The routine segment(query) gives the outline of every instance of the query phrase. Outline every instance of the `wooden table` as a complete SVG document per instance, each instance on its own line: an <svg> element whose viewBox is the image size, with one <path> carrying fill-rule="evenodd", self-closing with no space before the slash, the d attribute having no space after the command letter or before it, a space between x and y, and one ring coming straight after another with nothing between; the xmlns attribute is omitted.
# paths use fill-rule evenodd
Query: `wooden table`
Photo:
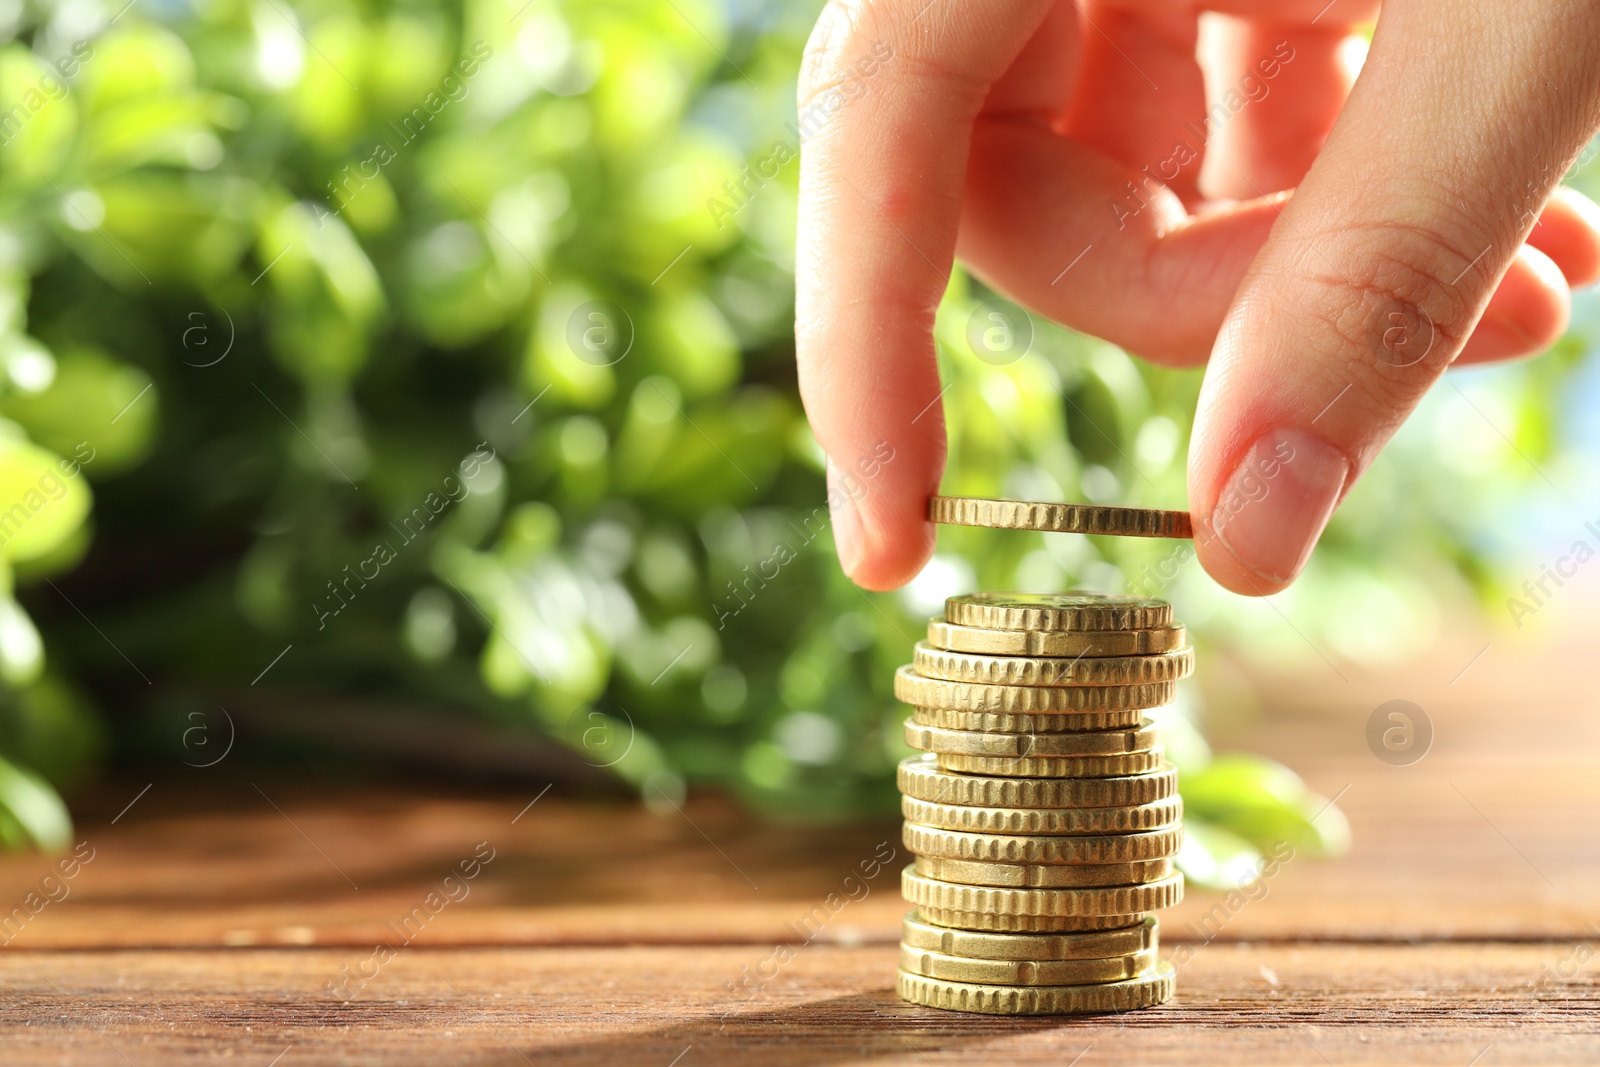
<svg viewBox="0 0 1600 1067"><path fill-rule="evenodd" d="M1351 816L1356 845L1343 861L1293 860L1247 902L1197 892L1163 917L1163 951L1183 954L1176 1000L1160 1008L1113 1018L1017 1020L944 1013L904 1005L892 992L903 858L895 821L825 829L761 825L712 797L658 815L627 805L582 803L539 788L490 798L176 775L107 796L79 829L92 858L69 880L47 881L53 862L35 855L0 859L0 908L59 897L13 923L0 959L0 1064L162 1065L191 1060L254 1064L701 1064L994 1063L1483 1064L1600 1062L1600 797L1600 727L1595 693L1570 681L1595 656L1579 642L1527 652L1502 641L1451 684L1478 646L1473 639L1389 674L1300 675L1275 685L1270 717L1218 726L1222 734L1289 761ZM1399 696L1425 707L1438 732L1431 752L1412 767L1386 766L1367 749L1364 723L1375 705ZM857 865L885 846L899 853L874 880L850 882Z"/></svg>

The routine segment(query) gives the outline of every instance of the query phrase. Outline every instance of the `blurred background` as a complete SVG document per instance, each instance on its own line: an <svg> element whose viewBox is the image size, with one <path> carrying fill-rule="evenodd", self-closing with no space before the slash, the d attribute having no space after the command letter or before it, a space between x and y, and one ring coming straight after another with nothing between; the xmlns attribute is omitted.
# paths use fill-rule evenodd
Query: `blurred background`
<svg viewBox="0 0 1600 1067"><path fill-rule="evenodd" d="M898 594L863 594L838 573L827 528L822 461L796 398L791 326L797 150L830 115L796 115L794 81L816 0L481 0L368 4L331 0L0 0L0 843L51 848L68 840L72 799L104 774L289 774L345 780L425 774L471 784L530 775L671 810L690 789L718 790L777 820L894 813L893 765L905 754L890 678L946 595L974 589L1091 589L1170 598L1199 646L1200 675L1164 723L1189 806L1191 877L1226 884L1272 841L1337 852L1345 831L1289 769L1246 754L1213 755L1202 740L1207 722L1262 714L1251 666L1404 660L1465 617L1516 630L1508 597L1582 532L1583 500L1594 500L1597 302L1581 294L1572 333L1543 360L1455 375L1428 401L1337 515L1303 582L1268 605L1217 591L1193 562L1190 545L946 528L928 570ZM938 343L951 439L946 493L1183 507L1183 462L1200 373L1150 369L1112 347L1034 319L957 274L939 316ZM1568 180L1600 193L1592 147ZM872 106L868 75L831 106Z"/></svg>

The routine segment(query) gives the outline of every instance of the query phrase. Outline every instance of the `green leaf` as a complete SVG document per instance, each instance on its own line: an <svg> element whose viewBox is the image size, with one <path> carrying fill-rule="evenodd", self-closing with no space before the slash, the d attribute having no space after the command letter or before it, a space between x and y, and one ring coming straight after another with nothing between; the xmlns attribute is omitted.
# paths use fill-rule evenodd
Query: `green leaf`
<svg viewBox="0 0 1600 1067"><path fill-rule="evenodd" d="M63 679L47 673L40 680L12 695L0 717L0 752L17 763L34 769L58 789L65 789L81 780L99 759L106 742L105 732L88 697Z"/></svg>
<svg viewBox="0 0 1600 1067"><path fill-rule="evenodd" d="M95 118L84 135L84 167L96 174L154 163L207 170L221 161L222 148L211 128L216 109L212 96L194 91L178 95L136 98L119 104Z"/></svg>
<svg viewBox="0 0 1600 1067"><path fill-rule="evenodd" d="M11 687L26 686L37 679L44 666L43 646L39 632L26 612L14 599L0 597L0 678Z"/></svg>
<svg viewBox="0 0 1600 1067"><path fill-rule="evenodd" d="M84 98L86 113L95 116L114 106L130 100L182 90L194 84L196 69L193 56L182 38L167 28L148 21L130 19L113 28L86 46L77 88Z"/></svg>
<svg viewBox="0 0 1600 1067"><path fill-rule="evenodd" d="M58 72L21 45L13 45L0 52L0 124L0 187L42 188L47 193L51 192L46 182L60 174L78 125L77 107L69 97L70 89Z"/></svg>
<svg viewBox="0 0 1600 1067"><path fill-rule="evenodd" d="M1177 862L1187 880L1201 887L1221 891L1236 889L1256 876L1260 869L1261 853L1249 840L1227 829L1186 813L1184 824L1184 841Z"/></svg>
<svg viewBox="0 0 1600 1067"><path fill-rule="evenodd" d="M1308 789L1298 775L1282 765L1264 757L1234 753L1220 756L1202 769L1185 777L1181 786L1186 812L1226 827L1266 851L1282 843L1316 855L1337 854L1349 846L1349 828L1346 819L1331 802Z"/></svg>
<svg viewBox="0 0 1600 1067"><path fill-rule="evenodd" d="M30 560L44 556L60 545L82 525L90 512L91 494L85 479L67 474L72 461L62 459L39 447L19 440L0 443L0 554L12 561Z"/></svg>
<svg viewBox="0 0 1600 1067"><path fill-rule="evenodd" d="M296 203L284 206L263 225L256 252L273 295L272 340L277 357L286 367L308 382L335 384L351 380L366 362L372 333L387 304L375 267L346 225L322 207Z"/></svg>
<svg viewBox="0 0 1600 1067"><path fill-rule="evenodd" d="M70 816L62 800L52 787L36 775L0 757L0 809L11 816L25 834L28 842L41 849L52 850L63 848L71 841L72 825Z"/></svg>
<svg viewBox="0 0 1600 1067"><path fill-rule="evenodd" d="M14 392L0 400L0 413L23 426L34 440L87 469L97 479L133 468L145 458L154 446L161 415L160 393L144 370L115 360L99 349L75 345L62 351L56 361L54 378L46 389L29 393Z"/></svg>

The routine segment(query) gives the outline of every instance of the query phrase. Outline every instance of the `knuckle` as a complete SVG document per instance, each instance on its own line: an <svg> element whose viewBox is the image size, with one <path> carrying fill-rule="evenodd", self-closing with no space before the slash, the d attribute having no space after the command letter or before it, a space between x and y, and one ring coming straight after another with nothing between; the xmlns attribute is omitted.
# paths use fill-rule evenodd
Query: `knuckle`
<svg viewBox="0 0 1600 1067"><path fill-rule="evenodd" d="M1459 286L1465 268L1479 257L1457 248L1433 230L1386 222L1347 230L1330 247L1334 255L1320 264L1321 298L1313 301L1311 313L1348 355L1353 370L1377 371L1409 396L1418 374L1396 376L1390 372L1411 369L1440 372L1463 346L1479 308L1476 285Z"/></svg>

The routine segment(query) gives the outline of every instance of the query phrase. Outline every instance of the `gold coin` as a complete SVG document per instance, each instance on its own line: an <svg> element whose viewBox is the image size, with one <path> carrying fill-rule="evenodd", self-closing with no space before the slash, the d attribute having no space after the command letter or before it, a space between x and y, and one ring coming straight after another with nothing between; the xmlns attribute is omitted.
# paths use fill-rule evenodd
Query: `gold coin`
<svg viewBox="0 0 1600 1067"><path fill-rule="evenodd" d="M929 517L935 523L1053 532L1188 539L1194 536L1189 512L1082 504L1048 503L961 497L934 496L930 502Z"/></svg>
<svg viewBox="0 0 1600 1067"><path fill-rule="evenodd" d="M1156 947L1158 943L1158 924L1155 916L1146 916L1135 925L1118 929L1062 934L1016 934L961 930L930 924L918 911L911 911L903 920L902 945L968 958L1007 961L1044 961L1101 958L1123 955Z"/></svg>
<svg viewBox="0 0 1600 1067"><path fill-rule="evenodd" d="M901 971L930 978L962 982L1032 986L1055 986L1095 984L1127 980L1152 971L1159 961L1155 949L1144 949L1120 956L1062 961L1017 961L977 960L920 949L902 944L900 948Z"/></svg>
<svg viewBox="0 0 1600 1067"><path fill-rule="evenodd" d="M1139 726L1145 717L1142 709L1132 709L1124 711L1014 714L966 711L956 709L912 707L912 722L940 728L989 733L1052 733L1094 730L1124 729Z"/></svg>
<svg viewBox="0 0 1600 1067"><path fill-rule="evenodd" d="M932 647L948 651L1008 656L1067 657L1085 656L1106 657L1146 655L1170 652L1186 646L1186 630L1181 624L1163 628L1101 631L1077 630L1057 631L994 629L964 626L934 618L929 623L927 641Z"/></svg>
<svg viewBox="0 0 1600 1067"><path fill-rule="evenodd" d="M896 771L900 792L924 801L976 807L1049 808L1137 806L1173 796L1177 791L1177 771L1169 766L1136 775L1117 778L1075 779L1032 779L951 774L938 767L935 756L927 755L903 758Z"/></svg>
<svg viewBox="0 0 1600 1067"><path fill-rule="evenodd" d="M914 865L917 873L946 882L1019 888L1063 888L1142 884L1165 878L1173 872L1174 865L1171 859L1111 864L1044 865L1000 864L917 856Z"/></svg>
<svg viewBox="0 0 1600 1067"><path fill-rule="evenodd" d="M1019 986L957 982L914 975L902 970L897 974L897 992L908 1002L940 1009L997 1015L1090 1014L1129 1011L1160 1004L1171 998L1175 983L1175 974L1170 964L1161 964L1149 974L1118 982L1075 986Z"/></svg>
<svg viewBox="0 0 1600 1067"><path fill-rule="evenodd" d="M1070 757L997 757L948 753L935 753L938 766L947 771L983 775L1011 776L1029 778L1082 778L1121 777L1140 774L1156 769L1164 763L1164 751L1159 746L1149 751L1106 756Z"/></svg>
<svg viewBox="0 0 1600 1067"><path fill-rule="evenodd" d="M927 907L919 907L918 912L928 923L979 932L1045 934L1060 934L1118 930L1135 926L1146 917L1140 913L1121 916L1053 916L998 914L981 912L966 912Z"/></svg>
<svg viewBox="0 0 1600 1067"><path fill-rule="evenodd" d="M1182 844L1182 826L1139 833L1115 835L1057 836L1001 835L941 829L907 821L903 826L902 837L906 848L916 855L994 863L1063 865L1137 862L1176 857Z"/></svg>
<svg viewBox="0 0 1600 1067"><path fill-rule="evenodd" d="M909 903L943 910L1013 915L1066 916L1097 916L1142 913L1170 907L1182 900L1183 879L1181 874L1173 874L1157 881L1141 885L1099 887L1048 888L1043 889L979 886L945 882L918 874L912 865L902 871L902 894Z"/></svg>
<svg viewBox="0 0 1600 1067"><path fill-rule="evenodd" d="M947 598L945 621L963 626L986 629L1041 631L1091 631L1156 629L1168 626L1172 623L1172 605L1162 600L1111 596L1081 592L1050 594L976 592Z"/></svg>
<svg viewBox="0 0 1600 1067"><path fill-rule="evenodd" d="M920 824L955 830L1022 835L1067 835L1097 833L1116 834L1149 831L1180 823L1182 810L1181 798L1174 796L1145 805L1125 807L1032 809L1028 808L955 806L920 800L913 797L902 796L902 813L907 820Z"/></svg>
<svg viewBox="0 0 1600 1067"><path fill-rule="evenodd" d="M929 678L919 674L909 665L897 669L894 681L894 694L900 700L910 705L1017 714L1024 713L1132 710L1159 707L1172 701L1176 689L1172 681L1145 684L1077 686L1021 686L972 683Z"/></svg>
<svg viewBox="0 0 1600 1067"><path fill-rule="evenodd" d="M1192 648L1151 655L1108 657L1054 657L1000 656L940 650L923 641L915 645L913 668L923 676L960 682L1015 686L1116 686L1178 681L1192 673L1194 659Z"/></svg>
<svg viewBox="0 0 1600 1067"><path fill-rule="evenodd" d="M920 750L941 753L1003 757L1102 757L1151 752L1160 744L1156 724L1148 720L1138 727L1125 730L1061 732L1036 734L1014 733L981 733L937 728L908 721L904 724L904 737L907 745Z"/></svg>

